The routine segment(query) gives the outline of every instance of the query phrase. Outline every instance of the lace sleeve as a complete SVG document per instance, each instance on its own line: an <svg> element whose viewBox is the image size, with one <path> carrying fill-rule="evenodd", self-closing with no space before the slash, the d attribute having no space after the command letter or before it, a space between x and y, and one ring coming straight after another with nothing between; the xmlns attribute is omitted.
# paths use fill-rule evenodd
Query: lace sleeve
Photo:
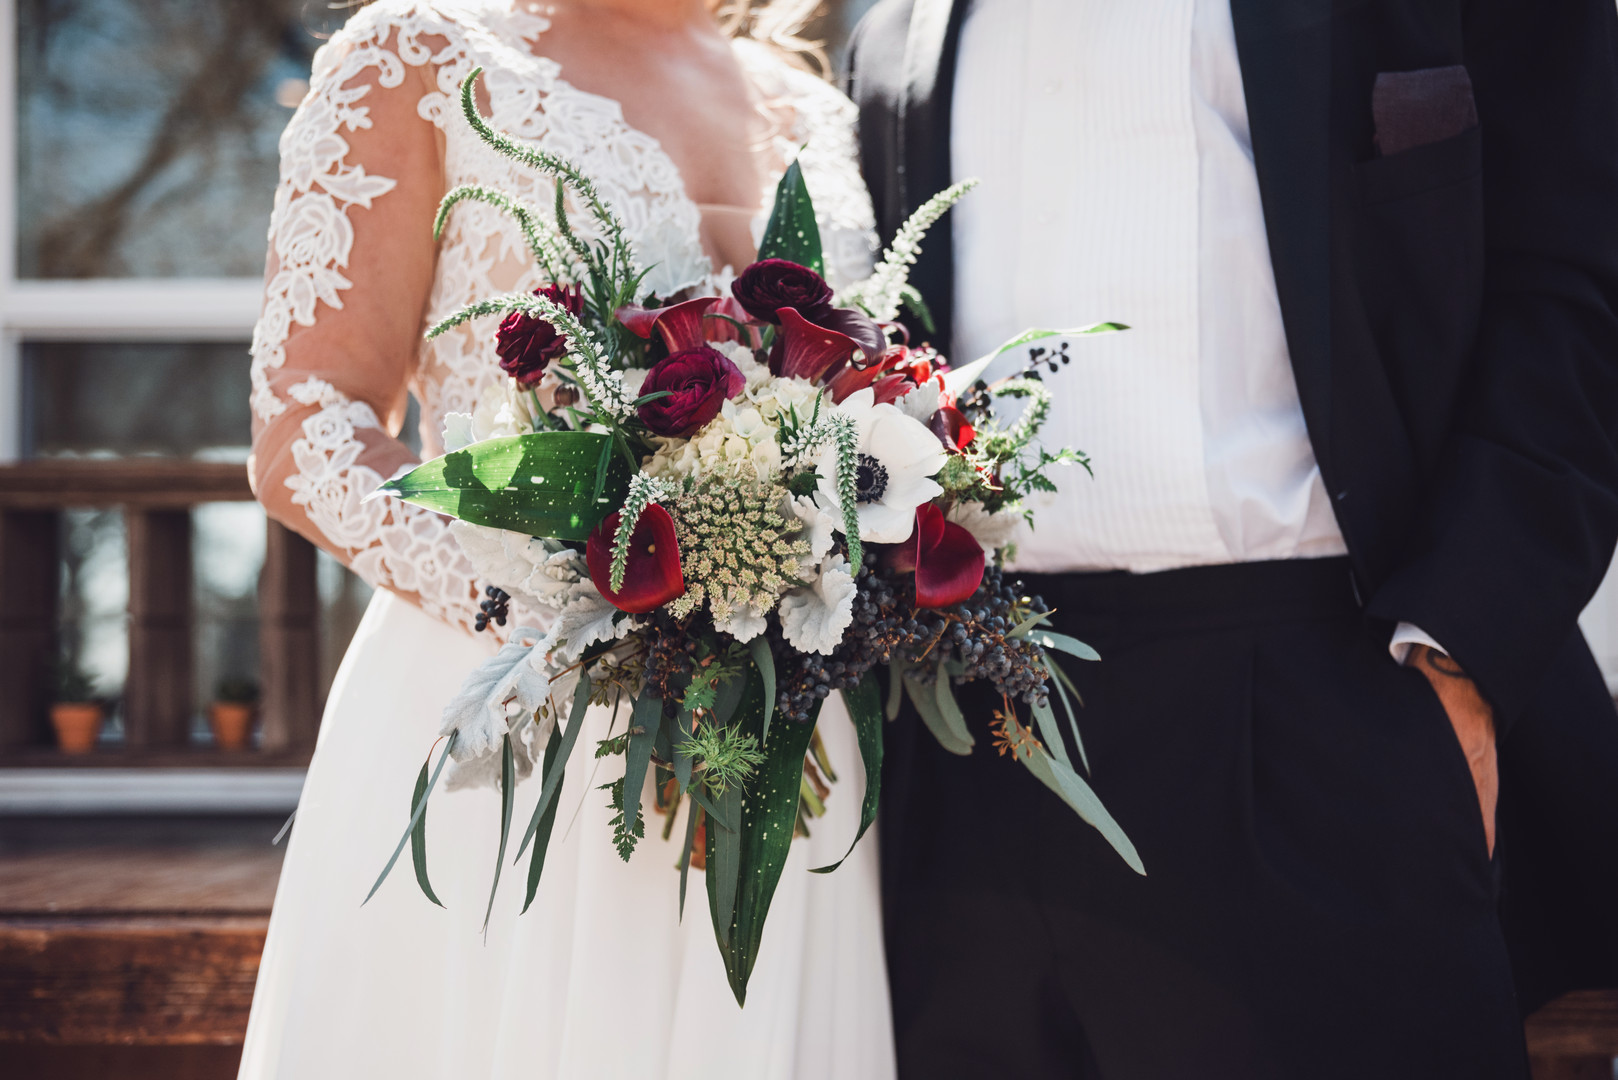
<svg viewBox="0 0 1618 1080"><path fill-rule="evenodd" d="M441 139L434 125L419 114L419 102L430 89L431 70L417 40L401 53L398 36L362 15L316 55L309 93L281 138L281 178L271 218L265 299L252 343L253 475L254 488L270 515L336 555L373 586L392 589L439 619L471 630L479 590L470 564L440 516L395 502L365 499L389 476L416 459L395 436L402 423L408 381L416 363L436 257L428 223L444 188Z"/></svg>

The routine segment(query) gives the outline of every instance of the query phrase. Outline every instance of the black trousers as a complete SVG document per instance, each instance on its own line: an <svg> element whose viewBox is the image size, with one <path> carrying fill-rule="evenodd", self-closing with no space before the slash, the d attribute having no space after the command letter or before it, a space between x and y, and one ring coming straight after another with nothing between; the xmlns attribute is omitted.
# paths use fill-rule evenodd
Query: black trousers
<svg viewBox="0 0 1618 1080"><path fill-rule="evenodd" d="M967 758L944 753L911 712L889 727L882 834L887 943L901 1078L1077 1077L1113 1080L1521 1078L1528 1074L1512 978L1497 914L1497 881L1467 763L1441 706L1424 677L1389 658L1389 627L1367 623L1355 602L1346 559L1198 568L1150 575L1074 575L1024 579L1056 609L1055 626L1100 650L1099 664L1060 658L1084 697L1078 719L1095 789L1140 850L1148 876L1136 876L1087 825L1019 765L989 751L988 716L999 700L974 685L960 699L980 744Z"/></svg>

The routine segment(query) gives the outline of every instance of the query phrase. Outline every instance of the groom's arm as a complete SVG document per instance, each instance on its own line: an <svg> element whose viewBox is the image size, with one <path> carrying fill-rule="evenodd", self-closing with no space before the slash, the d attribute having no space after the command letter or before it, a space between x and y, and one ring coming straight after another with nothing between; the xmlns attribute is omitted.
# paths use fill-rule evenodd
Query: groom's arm
<svg viewBox="0 0 1618 1080"><path fill-rule="evenodd" d="M1611 0L1473 0L1465 17L1465 61L1473 82L1484 143L1485 289L1475 355L1407 562L1371 597L1371 614L1417 625L1441 643L1460 671L1476 681L1504 729L1533 697L1540 674L1567 637L1609 566L1618 528L1618 266L1618 11Z"/></svg>

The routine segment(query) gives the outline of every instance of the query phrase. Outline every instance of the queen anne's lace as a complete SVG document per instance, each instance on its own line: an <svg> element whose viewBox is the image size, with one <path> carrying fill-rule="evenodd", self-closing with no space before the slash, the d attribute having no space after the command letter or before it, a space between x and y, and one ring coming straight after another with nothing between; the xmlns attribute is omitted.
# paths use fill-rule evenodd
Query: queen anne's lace
<svg viewBox="0 0 1618 1080"><path fill-rule="evenodd" d="M458 85L474 65L485 68L491 125L515 138L569 158L588 174L622 219L638 257L655 267L646 285L665 297L713 280L700 243L700 217L672 161L653 138L626 125L617 101L570 87L555 62L535 52L547 20L512 8L507 0L382 0L356 13L314 60L311 91L281 138L281 178L268 231L275 267L252 343L252 408L265 425L283 425L297 472L286 480L294 504L368 583L418 595L429 614L470 628L478 599L473 570L441 517L412 507L365 498L385 479L365 461L369 446L387 438L373 408L320 379L306 379L278 397L271 376L286 365L290 329L314 324L320 303L340 310L354 237L349 211L370 208L396 184L350 160L346 134L370 127L368 93L402 86L411 67L432 73L416 112L443 132L445 189L476 182L511 194L549 217L552 181L511 162L476 139L459 116ZM739 45L738 52L771 107L791 116L778 132L782 161L797 149L820 216L829 281L840 289L869 272L875 241L870 200L858 173L851 103L817 78L790 68L763 48ZM429 325L476 300L544 285L517 224L492 206L470 202L457 207L443 233L426 315ZM421 404L423 448L436 454L446 413L471 413L483 390L500 376L488 326L464 325L423 344L410 387ZM592 237L588 214L571 214L577 232Z"/></svg>

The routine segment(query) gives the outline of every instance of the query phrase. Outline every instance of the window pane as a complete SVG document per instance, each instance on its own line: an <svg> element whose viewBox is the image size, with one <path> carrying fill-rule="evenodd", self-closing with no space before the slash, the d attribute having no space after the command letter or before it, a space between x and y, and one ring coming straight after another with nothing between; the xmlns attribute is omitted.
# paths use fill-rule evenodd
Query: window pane
<svg viewBox="0 0 1618 1080"><path fill-rule="evenodd" d="M118 706L127 673L128 637L125 614L128 600L127 547L124 516L117 509L69 509L63 514L60 562L58 625L60 662L58 693L65 692L66 676L74 676L88 684L89 696L113 704L101 739L117 743L122 741L122 715Z"/></svg>
<svg viewBox="0 0 1618 1080"><path fill-rule="evenodd" d="M257 276L262 273L267 220L277 176L277 139L304 91L317 36L340 24L345 14L315 0L18 0L18 267L22 278Z"/></svg>
<svg viewBox="0 0 1618 1080"><path fill-rule="evenodd" d="M232 699L243 683L259 684L259 622L257 585L265 554L266 528L264 510L255 502L201 504L192 511L194 598L194 678L192 738L197 742L213 741L205 711L211 701Z"/></svg>
<svg viewBox="0 0 1618 1080"><path fill-rule="evenodd" d="M123 343L28 342L23 346L26 456L159 454L206 457L218 460L245 460L250 443L249 366L246 343Z"/></svg>

